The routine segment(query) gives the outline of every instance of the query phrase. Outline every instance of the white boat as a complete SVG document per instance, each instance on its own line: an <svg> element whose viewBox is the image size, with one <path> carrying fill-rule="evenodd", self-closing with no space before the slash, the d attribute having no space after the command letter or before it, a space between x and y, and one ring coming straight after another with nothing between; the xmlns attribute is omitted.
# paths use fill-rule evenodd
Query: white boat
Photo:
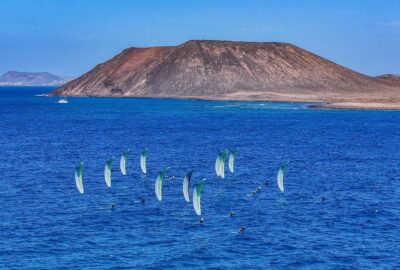
<svg viewBox="0 0 400 270"><path fill-rule="evenodd" d="M58 101L59 104L67 104L68 102L67 98L65 97L61 97Z"/></svg>

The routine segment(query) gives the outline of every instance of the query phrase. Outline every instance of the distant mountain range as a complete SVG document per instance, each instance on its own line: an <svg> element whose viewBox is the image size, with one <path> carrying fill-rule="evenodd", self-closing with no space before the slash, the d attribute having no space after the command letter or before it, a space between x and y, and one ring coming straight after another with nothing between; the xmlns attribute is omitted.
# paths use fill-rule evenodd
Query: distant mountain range
<svg viewBox="0 0 400 270"><path fill-rule="evenodd" d="M129 48L104 63L98 65L87 73L58 88L52 95L83 96L144 97L213 99L224 100L267 100L319 102L331 103L338 107L396 107L400 108L400 85L399 76L387 75L379 77L372 77L356 72L289 43L273 42L244 42L201 40L192 40L177 46L149 47L145 48Z"/></svg>
<svg viewBox="0 0 400 270"><path fill-rule="evenodd" d="M63 76L59 76L46 72L39 72L35 73L31 72L27 72L9 71L0 77L0 86L55 86L64 84L72 80L74 78Z"/></svg>

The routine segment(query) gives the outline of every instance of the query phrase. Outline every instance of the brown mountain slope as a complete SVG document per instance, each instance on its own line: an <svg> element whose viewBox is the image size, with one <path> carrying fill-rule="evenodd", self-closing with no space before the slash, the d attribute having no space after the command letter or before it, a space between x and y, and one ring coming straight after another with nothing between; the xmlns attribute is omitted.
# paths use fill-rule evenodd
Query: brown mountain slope
<svg viewBox="0 0 400 270"><path fill-rule="evenodd" d="M193 98L210 99L315 101L335 102L367 102L398 103L400 99L400 89L397 85L384 83L378 78L373 78L350 70L293 45L285 43L270 42L266 43L249 42L213 41L189 41L178 46L141 48L129 48L80 77L57 89L54 94L58 95L81 96L161 97Z"/></svg>
<svg viewBox="0 0 400 270"><path fill-rule="evenodd" d="M382 75L375 77L379 82L390 85L395 86L396 86L400 87L400 75L390 74L386 74Z"/></svg>

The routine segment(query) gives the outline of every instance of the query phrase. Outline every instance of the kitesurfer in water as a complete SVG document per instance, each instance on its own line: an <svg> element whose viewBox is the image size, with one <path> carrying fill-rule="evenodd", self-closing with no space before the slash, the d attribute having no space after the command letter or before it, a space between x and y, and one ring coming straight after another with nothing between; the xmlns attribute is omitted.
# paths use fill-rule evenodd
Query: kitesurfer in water
<svg viewBox="0 0 400 270"><path fill-rule="evenodd" d="M229 216L232 217L234 216L234 212L232 211L230 211Z"/></svg>
<svg viewBox="0 0 400 270"><path fill-rule="evenodd" d="M204 221L203 217L200 217L199 223L202 224L204 223Z"/></svg>
<svg viewBox="0 0 400 270"><path fill-rule="evenodd" d="M240 227L240 228L239 232L242 233L244 233L246 229L245 226L244 226Z"/></svg>

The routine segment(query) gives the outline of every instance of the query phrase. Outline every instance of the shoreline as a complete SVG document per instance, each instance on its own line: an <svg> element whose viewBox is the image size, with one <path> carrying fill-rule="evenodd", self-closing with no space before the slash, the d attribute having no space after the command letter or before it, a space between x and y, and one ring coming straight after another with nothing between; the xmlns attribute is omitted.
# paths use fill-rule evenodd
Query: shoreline
<svg viewBox="0 0 400 270"><path fill-rule="evenodd" d="M237 101L242 102L274 102L297 103L310 103L306 106L311 109L343 109L366 110L400 110L400 102L372 100L370 101L327 101L306 99L302 100L296 99L277 99L269 98L251 99L247 98L215 97L205 97L193 96L189 97L175 96L104 96L102 96L71 95L67 97L92 98L138 98L161 99L193 100L206 101L222 101L233 102ZM54 93L45 93L40 96L57 97L62 95L54 95Z"/></svg>
<svg viewBox="0 0 400 270"><path fill-rule="evenodd" d="M386 102L373 102L375 101L369 102L346 101L344 102L337 102L327 103L320 105L321 110L322 109L338 109L357 110L400 110L400 103Z"/></svg>

